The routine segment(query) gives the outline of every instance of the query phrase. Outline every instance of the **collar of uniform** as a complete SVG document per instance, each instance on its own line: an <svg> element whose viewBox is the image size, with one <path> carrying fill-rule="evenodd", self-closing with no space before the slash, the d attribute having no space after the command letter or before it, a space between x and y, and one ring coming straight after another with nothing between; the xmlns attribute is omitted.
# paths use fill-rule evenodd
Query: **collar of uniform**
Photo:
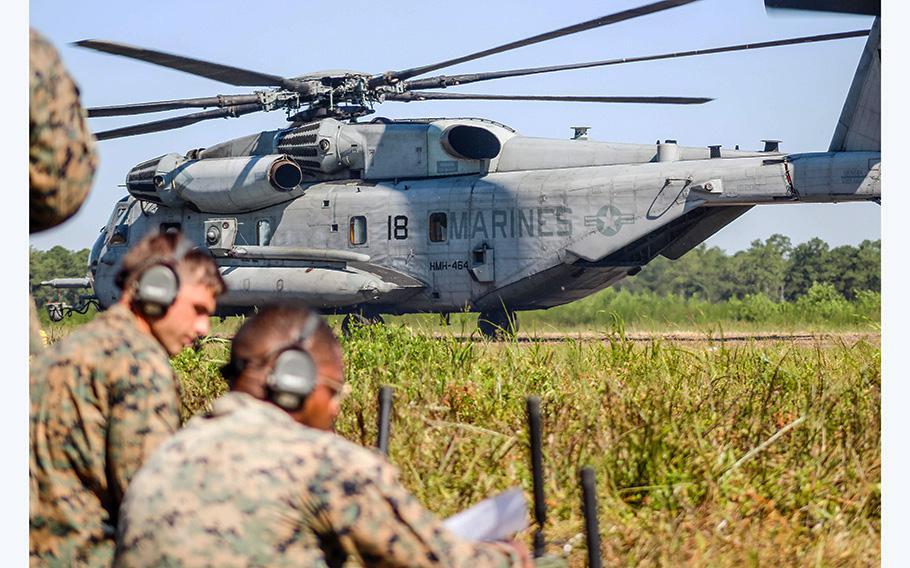
<svg viewBox="0 0 910 568"><path fill-rule="evenodd" d="M156 338L143 330L137 325L136 319L138 316L131 311L130 308L122 303L118 302L103 312L99 317L103 319L110 324L119 328L128 328L143 336L148 338L150 346L155 346L167 357L167 353L164 348Z"/></svg>
<svg viewBox="0 0 910 568"><path fill-rule="evenodd" d="M270 418L288 422L292 424L297 424L288 413L273 404L259 400L246 393L235 391L230 391L214 401L211 411L207 412L205 416L214 418L227 416L242 411L249 410Z"/></svg>
<svg viewBox="0 0 910 568"><path fill-rule="evenodd" d="M137 317L127 306L120 302L117 302L103 313L106 318L114 320L119 320L130 323L135 326L135 318Z"/></svg>

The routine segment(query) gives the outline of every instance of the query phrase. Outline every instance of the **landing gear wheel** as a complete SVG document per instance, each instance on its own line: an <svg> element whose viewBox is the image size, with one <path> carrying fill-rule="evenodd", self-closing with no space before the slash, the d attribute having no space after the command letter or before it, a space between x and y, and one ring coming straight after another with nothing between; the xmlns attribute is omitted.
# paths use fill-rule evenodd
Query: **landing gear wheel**
<svg viewBox="0 0 910 568"><path fill-rule="evenodd" d="M514 336L518 332L519 328L518 318L516 312L499 310L495 312L487 312L481 313L478 319L478 328L482 335L491 339L501 339Z"/></svg>
<svg viewBox="0 0 910 568"><path fill-rule="evenodd" d="M46 308L49 318L53 322L59 322L63 320L64 316L64 312L63 303L53 302L46 304Z"/></svg>
<svg viewBox="0 0 910 568"><path fill-rule="evenodd" d="M375 325L384 323L384 320L380 314L366 315L360 312L348 314L342 319L342 332L345 337L349 337L353 329L357 327L361 327L371 325Z"/></svg>

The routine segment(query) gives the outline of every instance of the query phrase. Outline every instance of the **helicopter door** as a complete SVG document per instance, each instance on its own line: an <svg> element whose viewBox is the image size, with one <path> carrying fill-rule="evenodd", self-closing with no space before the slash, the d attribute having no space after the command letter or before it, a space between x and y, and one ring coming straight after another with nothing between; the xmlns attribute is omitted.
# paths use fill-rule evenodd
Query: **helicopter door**
<svg viewBox="0 0 910 568"><path fill-rule="evenodd" d="M495 281L495 249L493 245L492 221L490 214L494 208L494 185L484 181L478 180L472 186L469 202L468 229L470 250L469 271L476 285L472 286L477 291L486 290L489 285Z"/></svg>

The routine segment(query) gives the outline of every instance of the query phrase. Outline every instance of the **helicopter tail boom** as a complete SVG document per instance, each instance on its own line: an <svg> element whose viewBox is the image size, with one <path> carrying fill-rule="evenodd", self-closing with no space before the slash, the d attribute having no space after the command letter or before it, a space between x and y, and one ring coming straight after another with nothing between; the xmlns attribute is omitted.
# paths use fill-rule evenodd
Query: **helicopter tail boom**
<svg viewBox="0 0 910 568"><path fill-rule="evenodd" d="M881 158L879 152L819 152L779 156L762 160L758 167L750 167L746 164L738 171L718 175L706 180L697 180L688 187L690 194L702 200L704 206L740 205L755 205L794 202L821 203L833 203L853 201L880 201L881 195L880 166Z"/></svg>

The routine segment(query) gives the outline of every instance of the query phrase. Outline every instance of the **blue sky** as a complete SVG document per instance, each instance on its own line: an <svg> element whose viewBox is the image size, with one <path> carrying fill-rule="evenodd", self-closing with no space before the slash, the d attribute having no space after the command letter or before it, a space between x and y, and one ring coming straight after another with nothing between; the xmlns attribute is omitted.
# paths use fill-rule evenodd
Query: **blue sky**
<svg viewBox="0 0 910 568"><path fill-rule="evenodd" d="M247 2L66 3L35 0L29 6L30 23L53 41L82 89L84 105L93 106L245 92L238 88L153 65L69 46L78 39L107 39L291 77L319 69L342 68L378 72L427 64L643 4L629 1L556 3L519 1L387 2L350 1L339 5L274 1L257 7ZM717 100L699 107L530 102L439 101L418 103L384 103L376 114L389 117L478 116L506 123L525 135L566 138L572 125L590 125L592 140L645 143L670 137L685 145L722 144L726 147L759 148L763 138L781 139L784 152L826 150L866 39L858 39L498 80L461 87L456 91L516 94L658 95L709 96ZM703 0L690 5L445 69L442 73L484 71L651 54L871 27L871 17L783 11L767 14L760 0ZM287 124L281 111L234 119L211 121L173 131L99 142L101 163L90 198L77 216L60 227L30 237L30 243L42 250L58 244L71 248L89 247L120 195L126 172L135 164L161 154L208 146L226 139ZM880 206L864 204L767 206L754 209L707 241L732 253L774 233L788 234L795 244L817 236L836 246L880 237ZM95 131L176 114L180 113L91 120Z"/></svg>

